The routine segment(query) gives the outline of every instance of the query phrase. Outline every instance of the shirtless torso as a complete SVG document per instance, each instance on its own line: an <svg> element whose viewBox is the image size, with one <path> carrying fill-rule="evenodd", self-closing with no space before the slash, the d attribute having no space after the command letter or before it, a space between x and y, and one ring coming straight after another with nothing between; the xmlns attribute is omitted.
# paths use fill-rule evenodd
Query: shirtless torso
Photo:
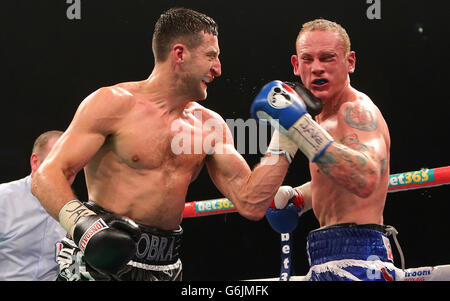
<svg viewBox="0 0 450 301"><path fill-rule="evenodd" d="M388 128L380 111L368 96L354 89L350 84L349 73L354 73L356 60L355 53L345 48L342 38L335 30L312 30L300 34L297 40L297 54L292 56L294 74L301 77L303 84L324 103L322 112L315 119L335 140L316 162L310 162L311 181L299 187L305 196L305 205L307 209L312 208L321 226L326 226L341 223L350 223L365 224L370 223L383 224L383 211L388 187L390 138Z"/></svg>
<svg viewBox="0 0 450 301"><path fill-rule="evenodd" d="M148 79L137 82L129 82L101 88L90 95L81 103L71 123L33 180L33 190L49 213L57 219L61 208L75 197L66 181L84 167L89 198L104 208L132 219L139 223L165 230L173 230L178 228L182 218L186 194L190 183L197 177L202 167L206 165L212 181L223 195L232 201L241 215L253 220L261 219L285 176L289 163L283 156L273 165L260 164L252 171L241 155L236 150L231 132L221 116L197 103L195 99L202 100L206 98L207 85L220 75L219 47L217 37L203 32L203 43L194 51L184 56L192 58L187 68L176 72L168 72L177 64L169 60L155 69ZM174 49L175 54L180 49Z"/></svg>
<svg viewBox="0 0 450 301"><path fill-rule="evenodd" d="M390 140L387 126L380 112L367 96L352 89L353 97L347 102L343 103L334 115L327 117L318 116L318 121L334 138L338 144L331 147L327 152L327 158L321 163L310 163L312 203L312 208L321 226L351 222L362 224L370 223L383 224L383 211L388 187L389 173L389 156ZM373 165L366 162L372 160L378 163ZM371 185L371 176L376 179ZM374 177L376 172L380 176Z"/></svg>
<svg viewBox="0 0 450 301"><path fill-rule="evenodd" d="M99 150L88 163L85 168L86 181L90 199L94 201L101 206L109 209L120 215L128 216L138 222L163 229L175 229L180 223L188 186L197 176L205 161L206 154L202 148L200 153L188 153L174 154L171 148L173 139L177 135L183 135L182 130L192 130L183 137L185 142L194 142L193 133L201 133L205 138L209 133L202 130L203 121L211 115L208 110L196 103L189 103L179 117L173 117L166 114L154 103L144 100L148 97L139 90L139 83L125 83L109 89L118 91L109 102L121 103L118 114L120 118L117 124L118 131L107 136L104 143ZM202 120L196 117L202 115Z"/></svg>
<svg viewBox="0 0 450 301"><path fill-rule="evenodd" d="M162 14L155 27L153 45L155 64L150 76L142 81L122 83L98 89L81 102L72 121L32 180L32 192L51 216L57 219L83 253L86 262L95 268L114 275L129 263L142 272L145 279L177 279L181 268L178 256L180 225L189 185L198 175L202 167L206 166L212 181L221 193L233 203L240 214L251 220L262 219L286 173L290 162L282 155L267 155L270 165L263 162L252 170L234 147L230 130L221 116L197 103L207 98L207 86L222 74L216 23L206 15L184 8L173 8ZM89 200L93 201L85 203L76 198L68 181L84 168ZM70 278L73 269L67 267L61 272L64 278ZM147 244L141 251L136 245L139 241ZM142 279L132 270L129 275L135 279ZM157 256L151 251L159 241ZM90 276L95 279L104 279L105 275ZM160 264L166 264L165 271L160 269ZM68 243L70 255L75 252Z"/></svg>

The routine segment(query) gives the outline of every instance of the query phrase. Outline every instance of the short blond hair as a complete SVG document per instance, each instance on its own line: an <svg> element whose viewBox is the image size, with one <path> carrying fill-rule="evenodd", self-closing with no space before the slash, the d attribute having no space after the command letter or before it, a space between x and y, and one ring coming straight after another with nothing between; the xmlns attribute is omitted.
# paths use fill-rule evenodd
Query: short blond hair
<svg viewBox="0 0 450 301"><path fill-rule="evenodd" d="M338 23L321 18L304 23L297 37L296 42L297 43L302 34L307 32L311 32L316 30L327 31L332 31L336 32L339 36L343 44L345 52L346 53L350 52L351 46L350 39L345 29Z"/></svg>
<svg viewBox="0 0 450 301"><path fill-rule="evenodd" d="M38 136L34 142L32 150L32 153L38 154L39 156L43 156L42 155L50 150L48 146L50 140L55 137L59 138L63 133L62 131L56 130L51 130L45 132Z"/></svg>

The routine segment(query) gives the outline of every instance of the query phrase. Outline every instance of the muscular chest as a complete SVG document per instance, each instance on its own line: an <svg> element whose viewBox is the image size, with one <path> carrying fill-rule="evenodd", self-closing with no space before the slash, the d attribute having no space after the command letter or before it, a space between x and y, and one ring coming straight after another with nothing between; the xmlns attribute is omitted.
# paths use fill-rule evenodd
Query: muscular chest
<svg viewBox="0 0 450 301"><path fill-rule="evenodd" d="M197 129L198 125L181 120L170 121L160 118L150 118L136 118L130 119L126 125L112 138L110 144L113 151L117 156L121 162L126 164L132 168L139 169L151 169L162 168L170 170L181 169L194 169L201 166L206 155L201 146L203 141L203 137L202 132Z"/></svg>
<svg viewBox="0 0 450 301"><path fill-rule="evenodd" d="M339 130L342 124L342 122L337 116L333 116L333 117L328 118L324 121L320 121L318 122L322 128L326 130L334 139L336 139L336 135L338 135L340 131L341 130Z"/></svg>

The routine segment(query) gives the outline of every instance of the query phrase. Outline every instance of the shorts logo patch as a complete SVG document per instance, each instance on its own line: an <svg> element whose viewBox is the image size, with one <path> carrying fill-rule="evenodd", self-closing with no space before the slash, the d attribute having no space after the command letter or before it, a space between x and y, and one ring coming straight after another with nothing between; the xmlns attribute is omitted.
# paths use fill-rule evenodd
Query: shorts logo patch
<svg viewBox="0 0 450 301"><path fill-rule="evenodd" d="M394 260L393 255L390 243L388 238L384 236L382 236L383 243L385 247L387 255L387 259L391 261L392 263Z"/></svg>
<svg viewBox="0 0 450 301"><path fill-rule="evenodd" d="M388 281L394 281L394 277L388 272L386 268L382 267L384 268L381 268L382 275L385 280Z"/></svg>

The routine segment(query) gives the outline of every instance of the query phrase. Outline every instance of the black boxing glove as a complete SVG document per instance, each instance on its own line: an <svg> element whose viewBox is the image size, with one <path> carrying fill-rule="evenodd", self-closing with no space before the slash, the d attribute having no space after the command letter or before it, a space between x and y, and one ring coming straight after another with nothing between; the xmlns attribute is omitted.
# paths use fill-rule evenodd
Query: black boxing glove
<svg viewBox="0 0 450 301"><path fill-rule="evenodd" d="M321 100L313 95L312 92L307 89L302 83L298 82L283 82L286 84L292 88L293 88L296 93L300 95L301 98L306 106L308 112L313 118L317 115L321 113L322 109L322 104Z"/></svg>
<svg viewBox="0 0 450 301"><path fill-rule="evenodd" d="M96 269L110 273L115 274L129 262L136 252L136 244L140 237L141 232L136 223L129 218L113 214L97 214L89 209L76 199L67 203L61 210L59 214L59 220L62 226L71 234L74 241L83 252L86 262Z"/></svg>

